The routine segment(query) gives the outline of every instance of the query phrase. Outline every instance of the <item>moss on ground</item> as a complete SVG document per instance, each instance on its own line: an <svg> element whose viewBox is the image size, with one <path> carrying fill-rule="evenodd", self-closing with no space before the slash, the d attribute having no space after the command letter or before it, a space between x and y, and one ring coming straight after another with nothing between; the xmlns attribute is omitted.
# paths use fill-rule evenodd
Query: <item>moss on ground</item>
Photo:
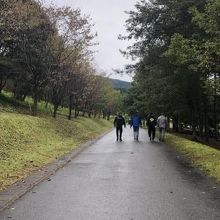
<svg viewBox="0 0 220 220"><path fill-rule="evenodd" d="M197 167L200 169L207 175L214 178L220 183L220 151L209 146L195 142L189 140L172 134L167 134L166 141L166 143L172 147L173 147L179 152L191 161L192 165Z"/></svg>
<svg viewBox="0 0 220 220"><path fill-rule="evenodd" d="M105 120L82 118L75 119L71 121L61 118L54 119L49 116L34 117L27 115L15 113L0 112L0 190L1 190L28 175L35 170L37 170L44 165L51 162L56 158L66 153L79 146L80 144L96 137L109 129L112 125L111 123Z"/></svg>

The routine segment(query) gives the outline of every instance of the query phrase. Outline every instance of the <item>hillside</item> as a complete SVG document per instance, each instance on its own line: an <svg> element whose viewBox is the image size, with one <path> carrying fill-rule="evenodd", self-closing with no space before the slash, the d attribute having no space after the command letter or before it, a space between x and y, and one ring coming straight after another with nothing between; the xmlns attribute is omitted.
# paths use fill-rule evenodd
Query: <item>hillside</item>
<svg viewBox="0 0 220 220"><path fill-rule="evenodd" d="M64 115L56 117L57 119L52 118L46 111L42 112L36 117L31 116L28 107L24 103L20 103L1 94L0 99L0 191L17 181L22 179L36 170L40 169L41 167L75 148L79 147L83 143L96 137L112 127L112 123L106 120L83 117L80 117L71 121L66 119Z"/></svg>
<svg viewBox="0 0 220 220"><path fill-rule="evenodd" d="M109 78L110 81L114 89L122 89L126 90L130 89L131 85L131 83L129 82L116 79Z"/></svg>

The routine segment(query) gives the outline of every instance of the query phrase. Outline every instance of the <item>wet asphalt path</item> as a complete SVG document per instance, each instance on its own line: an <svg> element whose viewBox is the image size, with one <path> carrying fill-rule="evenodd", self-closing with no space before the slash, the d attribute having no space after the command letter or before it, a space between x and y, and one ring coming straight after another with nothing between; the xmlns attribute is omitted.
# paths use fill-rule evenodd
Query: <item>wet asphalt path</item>
<svg viewBox="0 0 220 220"><path fill-rule="evenodd" d="M45 181L40 184L18 201L11 207L0 214L0 220L6 220L10 219L17 220L104 220L108 219L113 220L201 220L205 219L210 220L220 219L220 190L214 183L201 176L183 163L178 158L173 151L164 145L156 142L151 144L147 139L146 131L141 131L140 138L140 142L134 142L130 128L126 128L122 143L115 142L115 132L112 132L84 151L74 159L65 167L58 171L55 175L51 177L51 181Z"/></svg>

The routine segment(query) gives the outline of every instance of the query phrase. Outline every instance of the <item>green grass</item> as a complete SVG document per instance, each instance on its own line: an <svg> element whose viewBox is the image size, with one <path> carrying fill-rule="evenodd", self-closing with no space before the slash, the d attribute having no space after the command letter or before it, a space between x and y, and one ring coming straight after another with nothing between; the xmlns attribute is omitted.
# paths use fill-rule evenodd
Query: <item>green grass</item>
<svg viewBox="0 0 220 220"><path fill-rule="evenodd" d="M25 101L24 102L16 100L11 92L3 91L1 95L0 93L0 111L3 112L22 113L32 115L32 112L33 100L30 96L26 97ZM46 102L44 101L39 101L38 104L38 114L49 115L53 115L53 106L51 103L47 103L47 108L46 106ZM59 107L57 113L57 114L62 115L67 117L69 110L70 109L66 108Z"/></svg>
<svg viewBox="0 0 220 220"><path fill-rule="evenodd" d="M60 117L55 119L50 116L33 117L29 115L14 113L0 111L0 191L17 181L25 177L35 170L37 170L42 166L53 161L56 158L68 152L77 147L82 143L94 138L106 131L112 126L112 123L105 120L82 118L75 119L71 121Z"/></svg>
<svg viewBox="0 0 220 220"><path fill-rule="evenodd" d="M31 113L29 108L28 103L21 102L16 100L13 98L12 98L10 93L5 93L4 91L4 94L0 94L0 110L1 112L5 112L20 113L29 114Z"/></svg>
<svg viewBox="0 0 220 220"><path fill-rule="evenodd" d="M191 161L192 165L197 167L201 170L207 175L214 178L220 183L220 151L209 146L195 142L189 140L172 134L167 134L166 137L166 143L177 150L179 152Z"/></svg>

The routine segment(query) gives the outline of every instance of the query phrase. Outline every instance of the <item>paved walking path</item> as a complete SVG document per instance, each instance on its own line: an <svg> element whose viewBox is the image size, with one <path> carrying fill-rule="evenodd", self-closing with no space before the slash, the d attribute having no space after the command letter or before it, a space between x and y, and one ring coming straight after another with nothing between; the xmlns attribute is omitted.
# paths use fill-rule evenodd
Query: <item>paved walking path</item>
<svg viewBox="0 0 220 220"><path fill-rule="evenodd" d="M158 142L152 143L148 141L146 131L141 130L140 138L140 142L134 142L131 129L127 128L124 133L123 138L124 142L115 142L115 131L105 136L96 143L84 151L74 159L68 165L57 172L51 179L43 182L36 187L19 200L11 207L0 214L0 220L6 220L10 219L21 220L118 220L214 220L220 219L220 191L218 186L200 175L192 169L184 165L168 147Z"/></svg>

